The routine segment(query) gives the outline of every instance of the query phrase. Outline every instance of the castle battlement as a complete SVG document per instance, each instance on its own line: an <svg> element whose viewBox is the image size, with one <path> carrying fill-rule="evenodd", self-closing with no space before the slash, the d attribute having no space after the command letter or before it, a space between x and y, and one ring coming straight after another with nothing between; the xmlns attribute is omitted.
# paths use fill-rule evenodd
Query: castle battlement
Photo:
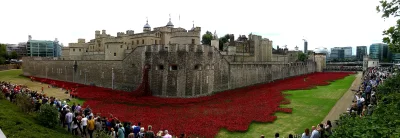
<svg viewBox="0 0 400 138"><path fill-rule="evenodd" d="M199 52L201 53L214 52L215 48L207 45L193 45L189 44L183 45L175 44L171 44L169 45L149 45L145 46L145 51L148 52L160 52L164 51L173 52Z"/></svg>
<svg viewBox="0 0 400 138"><path fill-rule="evenodd" d="M200 32L175 32L171 34L171 37L199 37L200 36Z"/></svg>

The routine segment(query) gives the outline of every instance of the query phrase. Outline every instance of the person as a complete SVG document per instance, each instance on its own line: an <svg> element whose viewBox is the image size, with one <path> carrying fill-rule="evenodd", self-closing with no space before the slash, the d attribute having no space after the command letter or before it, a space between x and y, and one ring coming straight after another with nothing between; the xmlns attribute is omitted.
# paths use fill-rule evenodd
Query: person
<svg viewBox="0 0 400 138"><path fill-rule="evenodd" d="M138 122L138 126L133 127L133 131L135 135L135 137L137 137L139 132L140 132L141 124L142 123Z"/></svg>
<svg viewBox="0 0 400 138"><path fill-rule="evenodd" d="M71 128L71 124L73 120L73 114L68 110L66 111L68 112L65 117L65 121L68 127L68 131L71 132L72 132Z"/></svg>
<svg viewBox="0 0 400 138"><path fill-rule="evenodd" d="M125 138L125 133L123 129L123 126L119 124L118 125L118 135L117 133L118 137L119 138Z"/></svg>
<svg viewBox="0 0 400 138"><path fill-rule="evenodd" d="M328 136L332 135L332 125L330 120L329 119L325 125L325 129L327 137Z"/></svg>
<svg viewBox="0 0 400 138"><path fill-rule="evenodd" d="M86 117L84 117L81 119L82 129L83 129L82 134L83 135L86 137L86 133L88 120Z"/></svg>
<svg viewBox="0 0 400 138"><path fill-rule="evenodd" d="M141 127L140 129L140 133L139 131L137 138L144 138L144 133L145 135L144 128L145 127Z"/></svg>
<svg viewBox="0 0 400 138"><path fill-rule="evenodd" d="M130 127L129 129L131 130L128 136L128 138L135 138L135 136L133 132L133 128Z"/></svg>
<svg viewBox="0 0 400 138"><path fill-rule="evenodd" d="M279 138L279 133L275 133L275 138Z"/></svg>
<svg viewBox="0 0 400 138"><path fill-rule="evenodd" d="M111 135L110 133L111 137L112 138L116 138L116 131L115 133L114 128L112 128L110 129L111 133L110 131Z"/></svg>
<svg viewBox="0 0 400 138"><path fill-rule="evenodd" d="M73 135L78 135L78 130L77 132L78 128L78 122L75 116L72 122L72 131Z"/></svg>
<svg viewBox="0 0 400 138"><path fill-rule="evenodd" d="M146 138L154 138L155 136L154 132L152 130L152 126L150 125L148 125L148 129L145 135Z"/></svg>
<svg viewBox="0 0 400 138"><path fill-rule="evenodd" d="M73 114L74 112L75 114L76 105L74 102L71 108Z"/></svg>
<svg viewBox="0 0 400 138"><path fill-rule="evenodd" d="M157 134L156 138L162 138L162 133L164 132L160 130Z"/></svg>
<svg viewBox="0 0 400 138"><path fill-rule="evenodd" d="M288 138L293 138L293 135L291 134L289 134Z"/></svg>
<svg viewBox="0 0 400 138"><path fill-rule="evenodd" d="M265 136L263 135L261 135L260 138L265 138Z"/></svg>
<svg viewBox="0 0 400 138"><path fill-rule="evenodd" d="M95 129L95 121L92 116L89 116L89 119L87 125L90 138L93 138L93 133Z"/></svg>
<svg viewBox="0 0 400 138"><path fill-rule="evenodd" d="M172 137L168 132L168 130L166 130L164 131L165 135L164 134L163 138L172 138Z"/></svg>
<svg viewBox="0 0 400 138"><path fill-rule="evenodd" d="M302 135L302 138L310 138L310 132L308 128L307 127Z"/></svg>
<svg viewBox="0 0 400 138"><path fill-rule="evenodd" d="M310 138L320 138L319 127L319 125L317 125L317 129L316 130L314 126L313 125L313 130Z"/></svg>
<svg viewBox="0 0 400 138"><path fill-rule="evenodd" d="M95 124L95 128L96 132L100 132L102 129L102 124L100 119L96 119Z"/></svg>

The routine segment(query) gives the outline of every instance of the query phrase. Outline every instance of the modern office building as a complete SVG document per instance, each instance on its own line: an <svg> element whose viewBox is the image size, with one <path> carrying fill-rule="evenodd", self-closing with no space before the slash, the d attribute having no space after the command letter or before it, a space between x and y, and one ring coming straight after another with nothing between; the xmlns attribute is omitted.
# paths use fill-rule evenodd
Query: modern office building
<svg viewBox="0 0 400 138"><path fill-rule="evenodd" d="M369 52L369 57L372 59L379 59L379 61L390 61L392 57L391 54L390 50L389 49L387 44L379 43L374 43L376 44L371 44Z"/></svg>
<svg viewBox="0 0 400 138"><path fill-rule="evenodd" d="M364 56L368 55L367 54L367 46L357 46L356 49L356 58L358 61L362 61Z"/></svg>
<svg viewBox="0 0 400 138"><path fill-rule="evenodd" d="M333 47L335 48L331 48L330 60L331 59L344 59L345 57L345 50L343 48L339 47Z"/></svg>
<svg viewBox="0 0 400 138"><path fill-rule="evenodd" d="M56 38L54 41L44 40L31 40L31 38L30 36L26 46L27 52L27 56L36 57L60 57L61 55L61 46Z"/></svg>
<svg viewBox="0 0 400 138"><path fill-rule="evenodd" d="M16 52L18 56L26 56L26 45L27 43L25 42L21 42L23 43L15 44L6 44L6 50L9 55L11 55L11 53L15 51Z"/></svg>
<svg viewBox="0 0 400 138"><path fill-rule="evenodd" d="M400 63L400 53L392 53L392 57L391 55L392 59L392 62L396 63Z"/></svg>
<svg viewBox="0 0 400 138"><path fill-rule="evenodd" d="M346 47L341 47L344 51L344 58L351 58L352 56L352 47L348 47L350 46Z"/></svg>

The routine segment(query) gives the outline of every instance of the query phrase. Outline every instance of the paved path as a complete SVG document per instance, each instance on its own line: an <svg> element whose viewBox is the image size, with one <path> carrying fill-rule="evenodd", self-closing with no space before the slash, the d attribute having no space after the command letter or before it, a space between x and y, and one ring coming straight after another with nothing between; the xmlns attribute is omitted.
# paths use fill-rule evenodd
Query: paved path
<svg viewBox="0 0 400 138"><path fill-rule="evenodd" d="M358 90L358 88L361 83L362 73L360 72L356 75L356 79L353 82L351 86L348 90L336 103L325 118L321 123L325 124L327 120L329 120L333 123L332 124L334 128L336 125L334 120L338 120L341 114L347 111L347 109L352 103L353 98L354 100L354 96L355 92L351 90Z"/></svg>

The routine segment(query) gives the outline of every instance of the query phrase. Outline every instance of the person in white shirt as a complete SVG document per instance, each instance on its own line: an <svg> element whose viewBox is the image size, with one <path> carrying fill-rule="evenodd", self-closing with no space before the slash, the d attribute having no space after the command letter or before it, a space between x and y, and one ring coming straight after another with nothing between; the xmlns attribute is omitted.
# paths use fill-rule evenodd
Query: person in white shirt
<svg viewBox="0 0 400 138"><path fill-rule="evenodd" d="M83 134L82 135L86 136L86 132L88 119L85 117L84 118L83 117L81 121L82 127L83 133L82 131Z"/></svg>
<svg viewBox="0 0 400 138"><path fill-rule="evenodd" d="M68 131L71 132L71 124L73 120L73 114L68 110L66 111L69 113L66 114L65 119L66 122L68 127Z"/></svg>
<svg viewBox="0 0 400 138"><path fill-rule="evenodd" d="M168 135L168 130L166 130L164 131L165 135L164 134L163 138L171 138L173 137L169 134Z"/></svg>

